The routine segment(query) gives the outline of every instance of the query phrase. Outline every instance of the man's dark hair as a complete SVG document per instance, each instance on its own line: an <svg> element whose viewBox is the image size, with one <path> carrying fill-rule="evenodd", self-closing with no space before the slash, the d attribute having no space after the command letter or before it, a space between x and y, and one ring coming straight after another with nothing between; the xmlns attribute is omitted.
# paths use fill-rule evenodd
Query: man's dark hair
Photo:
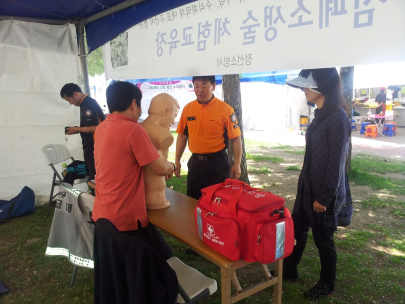
<svg viewBox="0 0 405 304"><path fill-rule="evenodd" d="M126 111L130 106L134 98L139 109L141 105L142 94L139 88L135 85L128 82L120 81L116 81L111 83L107 89L106 94L107 99L107 103L110 113L112 113L116 111L121 112Z"/></svg>
<svg viewBox="0 0 405 304"><path fill-rule="evenodd" d="M68 83L63 86L60 92L61 99L62 98L64 98L64 96L69 97L73 97L73 93L76 92L83 93L80 87L76 84L72 83Z"/></svg>
<svg viewBox="0 0 405 304"><path fill-rule="evenodd" d="M330 115L335 111L342 108L346 110L347 108L345 100L343 94L342 87L339 75L336 68L323 68L319 69L312 69L302 70L298 75L307 78L311 72L312 76L318 86L315 90L325 96L325 102L322 108L323 108L326 116Z"/></svg>
<svg viewBox="0 0 405 304"><path fill-rule="evenodd" d="M193 76L192 81L194 85L194 82L198 80L201 81L209 81L212 85L215 84L215 75L212 75L208 76Z"/></svg>
<svg viewBox="0 0 405 304"><path fill-rule="evenodd" d="M384 93L385 92L385 88L380 88L380 93Z"/></svg>

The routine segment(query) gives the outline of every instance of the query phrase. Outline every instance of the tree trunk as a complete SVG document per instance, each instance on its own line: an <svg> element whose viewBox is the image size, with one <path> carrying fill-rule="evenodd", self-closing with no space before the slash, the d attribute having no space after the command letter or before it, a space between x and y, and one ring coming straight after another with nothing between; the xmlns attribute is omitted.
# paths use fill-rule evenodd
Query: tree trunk
<svg viewBox="0 0 405 304"><path fill-rule="evenodd" d="M241 93L240 87L239 74L235 74L231 75L222 75L222 85L224 102L230 105L234 110L238 120L239 126L241 133L242 147L241 170L241 175L240 179L246 183L250 184L247 169L246 157L245 150L243 130L242 110ZM232 142L233 141L229 140L228 147L228 153L231 166L233 166L234 162L234 156Z"/></svg>
<svg viewBox="0 0 405 304"><path fill-rule="evenodd" d="M349 119L351 123L352 117L352 110L353 90L354 68L353 66L349 67L341 67L340 70L340 76L343 89L343 93L345 100L347 104L347 114L349 118ZM352 141L350 136L349 149L348 154L346 160L346 171L350 173L351 167L351 163Z"/></svg>

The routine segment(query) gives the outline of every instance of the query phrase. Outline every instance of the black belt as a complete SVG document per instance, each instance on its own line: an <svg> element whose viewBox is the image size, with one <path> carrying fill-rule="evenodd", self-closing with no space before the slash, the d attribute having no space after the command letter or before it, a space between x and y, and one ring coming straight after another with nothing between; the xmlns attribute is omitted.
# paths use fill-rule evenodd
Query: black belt
<svg viewBox="0 0 405 304"><path fill-rule="evenodd" d="M205 161L206 161L213 158L227 154L226 149L224 149L222 150L214 153L206 154L201 154L193 153L193 156L196 156L198 160Z"/></svg>

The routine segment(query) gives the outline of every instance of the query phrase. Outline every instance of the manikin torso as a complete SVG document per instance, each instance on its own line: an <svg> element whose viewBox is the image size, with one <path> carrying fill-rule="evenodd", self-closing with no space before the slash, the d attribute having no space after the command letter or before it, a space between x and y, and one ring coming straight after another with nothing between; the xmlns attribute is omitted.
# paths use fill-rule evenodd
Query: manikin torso
<svg viewBox="0 0 405 304"><path fill-rule="evenodd" d="M167 94L160 94L152 100L148 118L143 122L141 124L146 131L150 138L152 143L161 157L167 160L170 146L174 143L174 138L169 129L173 123L179 107L177 102L174 98ZM165 208L170 206L170 202L166 199L165 192L166 185L165 176L158 175L151 169L149 165L143 166L144 172L145 192L146 206L147 210L153 210ZM172 109L174 107L175 111L165 111L165 109ZM164 111L165 115L159 115L163 113Z"/></svg>

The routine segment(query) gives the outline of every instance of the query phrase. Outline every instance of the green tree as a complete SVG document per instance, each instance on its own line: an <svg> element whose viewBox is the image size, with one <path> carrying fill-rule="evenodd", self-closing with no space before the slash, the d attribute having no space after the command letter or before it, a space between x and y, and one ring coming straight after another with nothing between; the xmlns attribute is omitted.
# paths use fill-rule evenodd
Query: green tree
<svg viewBox="0 0 405 304"><path fill-rule="evenodd" d="M223 75L222 78L223 82L222 85L223 91L224 101L231 106L234 110L238 120L239 126L241 132L242 148L241 171L241 175L240 180L250 184L247 169L246 157L244 141L243 128L242 109L242 105L239 74L234 74L230 75ZM228 148L230 164L232 167L234 163L234 154L233 149L232 142L233 141L229 140Z"/></svg>
<svg viewBox="0 0 405 304"><path fill-rule="evenodd" d="M88 74L92 76L93 78L96 74L100 75L104 73L104 65L102 52L102 48L100 47L90 53L88 48L87 41L87 37L85 33L85 45L87 57Z"/></svg>
<svg viewBox="0 0 405 304"><path fill-rule="evenodd" d="M87 58L88 66L88 73L93 77L97 74L101 75L104 71L104 65L102 51L101 47L94 51L89 54Z"/></svg>
<svg viewBox="0 0 405 304"><path fill-rule="evenodd" d="M347 104L347 113L350 120L351 121L352 120L352 116L351 112L352 110L353 90L354 68L354 66L350 66L348 67L341 67L340 70L340 77L342 85L344 98ZM346 171L350 173L351 167L351 162L352 142L350 137L348 156L347 154L346 163Z"/></svg>

